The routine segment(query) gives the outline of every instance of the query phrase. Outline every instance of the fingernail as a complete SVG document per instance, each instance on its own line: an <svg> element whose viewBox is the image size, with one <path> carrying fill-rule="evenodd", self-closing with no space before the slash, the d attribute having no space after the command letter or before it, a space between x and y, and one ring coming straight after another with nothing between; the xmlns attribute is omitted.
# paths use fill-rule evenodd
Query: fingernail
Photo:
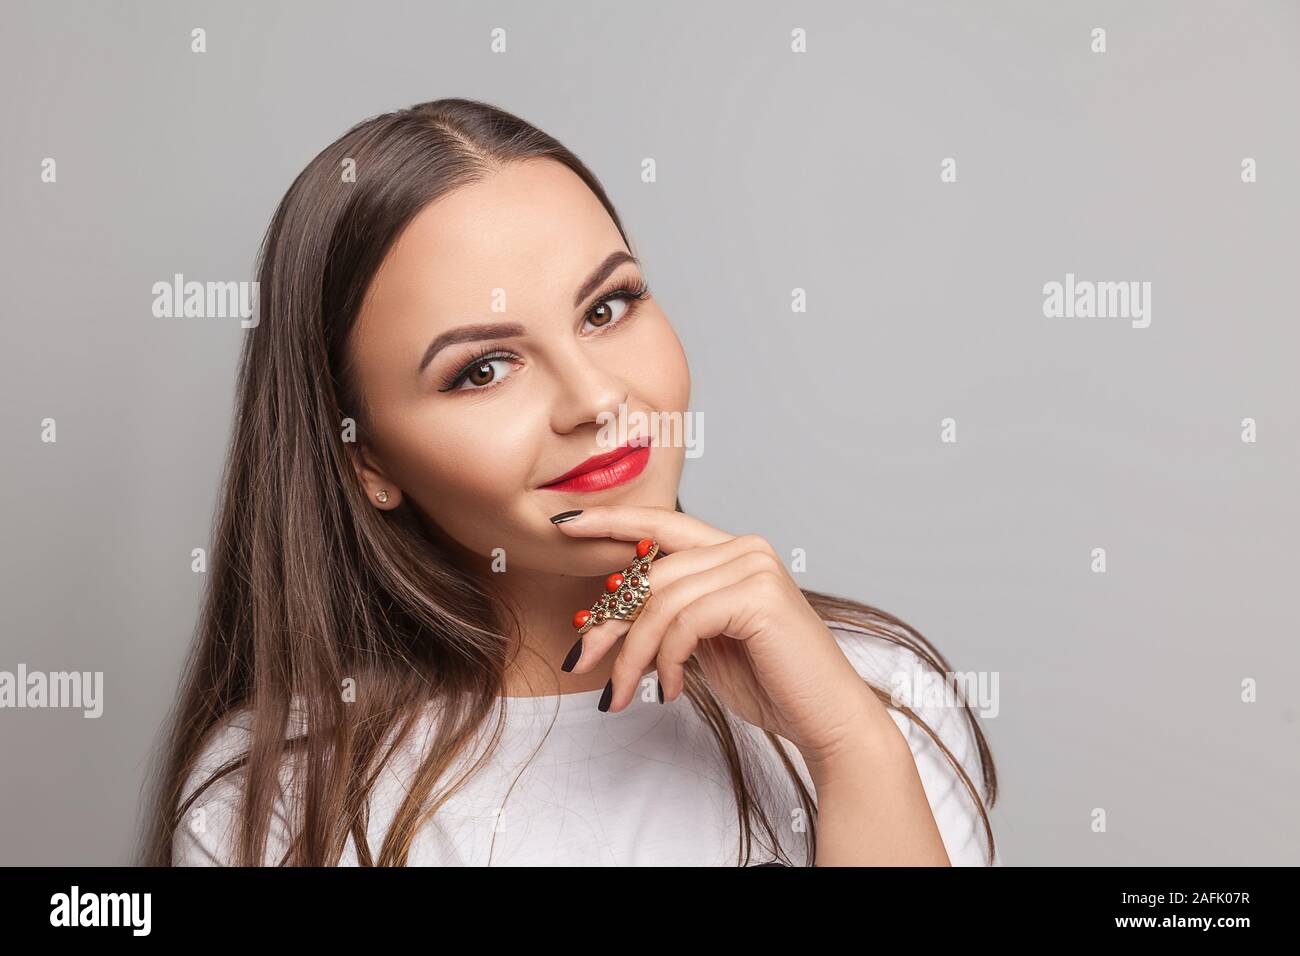
<svg viewBox="0 0 1300 956"><path fill-rule="evenodd" d="M611 703L613 690L612 677L607 683L598 704L598 710L602 712L607 712Z"/></svg>
<svg viewBox="0 0 1300 956"><path fill-rule="evenodd" d="M661 704L663 704L665 699L661 681L657 679L658 695L658 699Z"/></svg>
<svg viewBox="0 0 1300 956"><path fill-rule="evenodd" d="M570 511L562 512L551 517L550 520L556 524L570 520L581 514L582 510L572 510Z"/></svg>
<svg viewBox="0 0 1300 956"><path fill-rule="evenodd" d="M564 661L561 666L562 671L567 672L571 672L576 665L581 656L583 645L583 639L579 638L568 653Z"/></svg>

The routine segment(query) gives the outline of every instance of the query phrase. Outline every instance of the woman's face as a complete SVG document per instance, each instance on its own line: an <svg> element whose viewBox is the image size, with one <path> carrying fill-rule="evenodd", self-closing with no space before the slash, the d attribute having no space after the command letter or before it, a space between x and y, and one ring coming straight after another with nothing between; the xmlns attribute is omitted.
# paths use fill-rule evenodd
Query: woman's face
<svg viewBox="0 0 1300 956"><path fill-rule="evenodd" d="M640 284L642 275L603 205L577 176L557 161L514 163L427 206L404 230L371 283L350 343L357 385L371 409L372 431L359 437L358 470L373 505L391 509L407 497L437 534L481 558L486 572L497 548L504 549L508 567L595 576L627 561L627 544L567 538L548 519L561 511L614 503L674 508L685 449L656 445L592 476L555 488L545 486L587 460L652 433L653 412L685 416L689 399L689 371L679 340L656 300L610 291ZM383 488L389 493L383 505L374 496ZM664 427L664 437L683 431Z"/></svg>

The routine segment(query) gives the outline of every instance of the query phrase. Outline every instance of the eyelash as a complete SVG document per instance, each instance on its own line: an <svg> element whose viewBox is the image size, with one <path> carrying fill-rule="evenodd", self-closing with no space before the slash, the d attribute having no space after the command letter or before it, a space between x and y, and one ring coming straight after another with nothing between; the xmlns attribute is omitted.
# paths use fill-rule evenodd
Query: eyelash
<svg viewBox="0 0 1300 956"><path fill-rule="evenodd" d="M628 300L628 308L624 315L614 325L620 325L633 315L634 310L639 302L649 297L649 288L643 279L624 278L594 301L584 318L584 323L596 308L614 299L621 298ZM442 384L438 390L445 391L459 390L461 382L480 365L489 360L518 360L518 356L510 352L488 346L483 349ZM474 391L485 391L496 386L496 381L485 386L467 390Z"/></svg>

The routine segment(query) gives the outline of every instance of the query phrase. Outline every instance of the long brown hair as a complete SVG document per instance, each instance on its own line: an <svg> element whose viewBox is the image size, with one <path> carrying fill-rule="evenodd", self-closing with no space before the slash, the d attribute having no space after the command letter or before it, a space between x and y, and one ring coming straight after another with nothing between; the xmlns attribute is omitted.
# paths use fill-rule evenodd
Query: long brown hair
<svg viewBox="0 0 1300 956"><path fill-rule="evenodd" d="M337 865L351 835L360 865L405 865L413 838L469 775L437 787L498 706L519 617L452 560L406 503L387 513L370 507L342 435L346 418L366 435L368 409L354 387L345 346L368 285L401 229L427 204L509 162L549 158L571 168L597 196L627 243L620 219L596 177L564 145L516 116L482 102L452 97L367 119L320 152L296 178L276 210L259 252L260 316L244 340L236 386L236 408L212 539L210 573L197 633L160 754L140 862L169 866L176 829L210 785L235 772L243 798L234 863L262 865L283 762L294 762L300 808L283 865ZM753 764L736 737L729 713L690 661L685 694L714 734L734 787L741 835L738 863L748 864L758 829L772 851L784 856L774 826L756 798ZM377 852L367 842L368 799L382 768L432 703L439 727ZM825 620L855 627L911 649L937 670L949 666L918 632L888 614L855 602L807 590L803 593ZM247 751L226 762L184 800L186 783L217 725L239 712L251 714ZM808 819L808 861L816 854L816 805L786 753L769 732ZM899 707L934 739L960 776L983 816L990 863L995 852L988 817L972 781L937 735L907 707ZM963 709L977 741L989 807L997 796L995 771L986 741L968 707ZM349 677L365 690L349 703L339 691ZM289 733L290 720L303 720L304 733ZM489 738L495 748L505 713ZM891 694L872 686L887 705Z"/></svg>

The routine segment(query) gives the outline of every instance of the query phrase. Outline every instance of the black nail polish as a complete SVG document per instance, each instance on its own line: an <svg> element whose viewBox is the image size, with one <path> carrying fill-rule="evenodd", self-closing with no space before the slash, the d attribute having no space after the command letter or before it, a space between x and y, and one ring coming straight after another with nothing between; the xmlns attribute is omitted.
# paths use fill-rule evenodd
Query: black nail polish
<svg viewBox="0 0 1300 956"><path fill-rule="evenodd" d="M558 524L576 517L583 512L580 510L572 510L570 511L562 512L551 517L550 519L553 523Z"/></svg>
<svg viewBox="0 0 1300 956"><path fill-rule="evenodd" d="M662 683L657 679L658 695L658 699L661 704L663 704L665 699L664 696L664 692L662 687Z"/></svg>
<svg viewBox="0 0 1300 956"><path fill-rule="evenodd" d="M602 712L607 712L611 704L613 689L611 678L607 683L598 704L598 710Z"/></svg>
<svg viewBox="0 0 1300 956"><path fill-rule="evenodd" d="M583 645L583 639L579 638L568 653L564 661L561 666L561 670L565 672L571 672L576 665L581 656Z"/></svg>

